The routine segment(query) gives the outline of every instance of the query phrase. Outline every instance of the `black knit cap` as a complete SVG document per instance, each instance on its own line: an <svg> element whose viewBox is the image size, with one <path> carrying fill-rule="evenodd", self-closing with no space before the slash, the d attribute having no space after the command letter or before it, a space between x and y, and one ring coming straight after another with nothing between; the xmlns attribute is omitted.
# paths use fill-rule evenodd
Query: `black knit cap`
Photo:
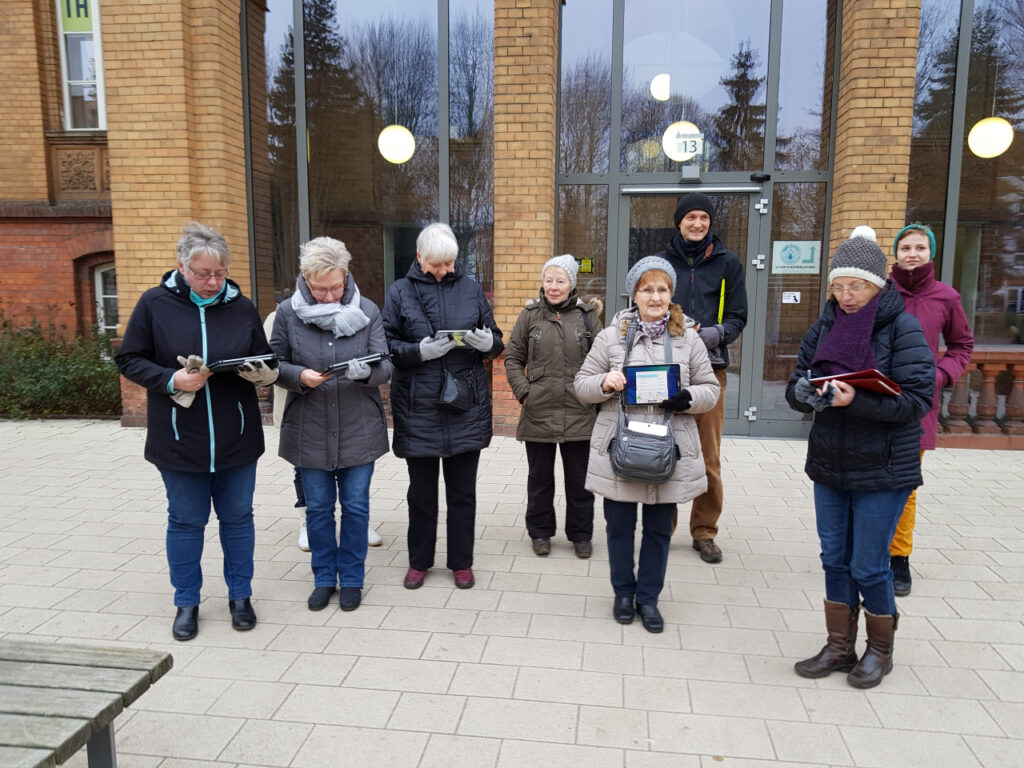
<svg viewBox="0 0 1024 768"><path fill-rule="evenodd" d="M691 192L683 196L679 201L675 210L674 217L674 223L677 230L681 221L686 214L695 210L706 212L713 223L714 217L713 203L709 197L699 192Z"/></svg>

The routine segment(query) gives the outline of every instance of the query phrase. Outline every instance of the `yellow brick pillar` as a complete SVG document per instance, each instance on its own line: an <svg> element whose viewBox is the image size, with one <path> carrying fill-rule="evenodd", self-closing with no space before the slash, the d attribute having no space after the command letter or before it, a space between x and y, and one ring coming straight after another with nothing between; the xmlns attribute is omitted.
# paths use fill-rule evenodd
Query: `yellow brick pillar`
<svg viewBox="0 0 1024 768"><path fill-rule="evenodd" d="M920 8L920 0L854 0L843 5L839 100L836 121L836 144L829 255L860 224L871 225L876 231L879 243L891 260L891 240L903 225L906 209Z"/></svg>
<svg viewBox="0 0 1024 768"><path fill-rule="evenodd" d="M45 201L50 197L48 191L42 91L44 80L39 49L48 47L40 37L50 31L35 19L33 0L6 0L3 5L3 22L0 26L0 48L4 53L0 65L0 76L4 85L3 126L4 148L0 156L0 200Z"/></svg>
<svg viewBox="0 0 1024 768"><path fill-rule="evenodd" d="M195 219L223 233L232 252L231 276L248 295L250 288L238 4L212 0L165 0L157 4L132 0L102 0L101 17L106 88L112 212L122 330L141 292L155 285L163 273L175 266L175 245L185 224ZM123 385L124 424L137 424L146 407L138 387Z"/></svg>
<svg viewBox="0 0 1024 768"><path fill-rule="evenodd" d="M495 0L494 7L494 268L495 318L507 338L526 300L536 294L542 264L554 254L555 197L554 192L557 134L556 113L559 0ZM495 433L512 434L520 410L505 380L503 356L493 365Z"/></svg>

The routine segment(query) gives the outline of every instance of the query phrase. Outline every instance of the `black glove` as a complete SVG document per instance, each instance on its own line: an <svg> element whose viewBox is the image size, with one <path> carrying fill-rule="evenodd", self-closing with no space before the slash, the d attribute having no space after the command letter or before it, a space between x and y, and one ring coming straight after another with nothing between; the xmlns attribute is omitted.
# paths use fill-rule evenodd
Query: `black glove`
<svg viewBox="0 0 1024 768"><path fill-rule="evenodd" d="M678 412L682 412L686 411L690 408L692 399L690 393L687 389L683 389L668 399L661 402L660 404L663 409Z"/></svg>

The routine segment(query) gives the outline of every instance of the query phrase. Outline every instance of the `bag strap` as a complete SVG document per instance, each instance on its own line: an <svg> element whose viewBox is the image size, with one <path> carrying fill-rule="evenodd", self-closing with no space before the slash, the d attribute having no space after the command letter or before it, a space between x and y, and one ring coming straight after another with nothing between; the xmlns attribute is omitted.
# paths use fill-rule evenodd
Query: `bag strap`
<svg viewBox="0 0 1024 768"><path fill-rule="evenodd" d="M416 280L410 280L419 303L431 337L433 338L435 332L424 305L422 299ZM441 368L446 378L449 376L444 357L440 357L440 362ZM439 294L439 302L444 300Z"/></svg>
<svg viewBox="0 0 1024 768"><path fill-rule="evenodd" d="M628 364L629 356L639 325L639 316L635 315L627 327L626 346L622 368L623 375ZM664 335L664 358L667 365L673 365L673 353L670 335L666 324ZM626 391L628 387L624 387L620 394L619 422L621 426L625 427L626 423L625 409L626 405ZM671 430L672 420L672 413L666 411L665 422Z"/></svg>
<svg viewBox="0 0 1024 768"><path fill-rule="evenodd" d="M593 341L593 335L591 329L590 317L591 311L589 310L583 310L583 321L585 329L585 337L588 349L588 351L592 349Z"/></svg>

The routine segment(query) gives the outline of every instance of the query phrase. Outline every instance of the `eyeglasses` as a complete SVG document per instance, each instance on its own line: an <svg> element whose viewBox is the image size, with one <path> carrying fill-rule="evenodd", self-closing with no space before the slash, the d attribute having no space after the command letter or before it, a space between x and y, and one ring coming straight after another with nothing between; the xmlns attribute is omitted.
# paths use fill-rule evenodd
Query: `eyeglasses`
<svg viewBox="0 0 1024 768"><path fill-rule="evenodd" d="M306 281L311 293L316 297L323 297L329 295L343 295L345 288L345 284L343 283L339 285L331 286L317 286Z"/></svg>
<svg viewBox="0 0 1024 768"><path fill-rule="evenodd" d="M833 283L831 287L832 292L834 295L838 295L846 293L853 294L859 294L869 290L873 285L869 283L860 282L844 286Z"/></svg>
<svg viewBox="0 0 1024 768"><path fill-rule="evenodd" d="M671 290L663 287L659 288L648 286L637 291L637 293L642 294L648 298L652 297L655 295L671 295Z"/></svg>
<svg viewBox="0 0 1024 768"><path fill-rule="evenodd" d="M187 269L195 278L201 282L207 282L214 279L217 282L221 282L225 280L228 274L227 270L215 272L197 272L188 265Z"/></svg>

